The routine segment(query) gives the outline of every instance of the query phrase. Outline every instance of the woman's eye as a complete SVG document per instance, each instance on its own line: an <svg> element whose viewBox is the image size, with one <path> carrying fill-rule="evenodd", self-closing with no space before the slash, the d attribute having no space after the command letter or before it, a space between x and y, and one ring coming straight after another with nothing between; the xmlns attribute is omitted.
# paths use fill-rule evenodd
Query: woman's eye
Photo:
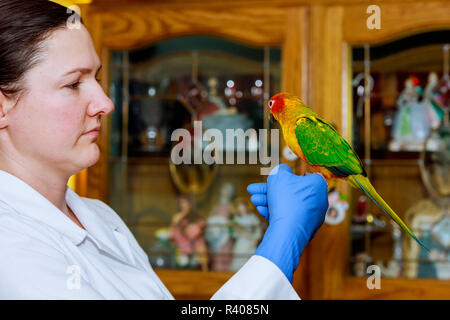
<svg viewBox="0 0 450 320"><path fill-rule="evenodd" d="M80 83L81 82L77 81L69 85L67 85L67 87L73 90L76 90L78 87Z"/></svg>
<svg viewBox="0 0 450 320"><path fill-rule="evenodd" d="M77 90L81 83L82 82L78 80L78 81L72 83L66 86L68 88L72 90ZM96 77L95 80L99 83L101 83L101 79Z"/></svg>

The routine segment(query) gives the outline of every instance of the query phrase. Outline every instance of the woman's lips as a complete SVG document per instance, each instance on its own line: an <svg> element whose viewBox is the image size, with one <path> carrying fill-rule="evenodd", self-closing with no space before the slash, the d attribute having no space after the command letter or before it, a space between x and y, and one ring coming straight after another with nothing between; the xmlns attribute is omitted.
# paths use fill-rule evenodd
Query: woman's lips
<svg viewBox="0 0 450 320"><path fill-rule="evenodd" d="M94 137L98 137L100 132L100 128L96 128L92 130L88 132L87 132L84 134L82 135L88 135Z"/></svg>

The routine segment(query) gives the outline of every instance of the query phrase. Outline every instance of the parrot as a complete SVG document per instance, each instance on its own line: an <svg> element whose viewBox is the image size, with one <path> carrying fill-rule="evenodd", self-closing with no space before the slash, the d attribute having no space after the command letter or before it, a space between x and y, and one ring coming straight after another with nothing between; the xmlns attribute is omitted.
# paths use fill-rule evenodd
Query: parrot
<svg viewBox="0 0 450 320"><path fill-rule="evenodd" d="M303 102L299 97L283 92L275 95L268 100L267 106L270 112L280 125L285 142L290 149L301 159L306 162L311 170L322 175L326 180L333 179L342 179L349 182L351 186L362 189L372 201L376 204L419 244L427 250L423 243L416 237L408 227L375 190L370 181L359 157L336 129L307 106Z"/></svg>

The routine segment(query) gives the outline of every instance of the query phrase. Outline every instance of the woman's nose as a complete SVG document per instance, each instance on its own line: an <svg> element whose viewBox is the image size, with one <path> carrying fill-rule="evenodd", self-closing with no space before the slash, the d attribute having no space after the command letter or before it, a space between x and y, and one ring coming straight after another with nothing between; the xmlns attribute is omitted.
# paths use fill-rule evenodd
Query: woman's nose
<svg viewBox="0 0 450 320"><path fill-rule="evenodd" d="M93 98L90 103L90 105L88 108L88 112L90 116L94 116L100 113L101 114L107 114L105 115L112 113L114 110L114 105L111 99L106 95L101 86L98 86L98 90Z"/></svg>

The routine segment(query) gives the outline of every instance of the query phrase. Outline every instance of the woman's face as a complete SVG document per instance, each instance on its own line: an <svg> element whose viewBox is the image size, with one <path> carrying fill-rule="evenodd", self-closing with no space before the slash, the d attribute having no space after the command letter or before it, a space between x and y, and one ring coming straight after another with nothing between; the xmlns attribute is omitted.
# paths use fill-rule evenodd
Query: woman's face
<svg viewBox="0 0 450 320"><path fill-rule="evenodd" d="M111 113L114 108L112 101L107 97L96 79L99 72L100 62L88 32L83 25L80 29L57 29L44 43L44 48L41 61L25 75L24 92L17 104L8 113L7 127L9 142L24 165L33 166L37 168L52 168L68 175L73 174L96 163L99 157L99 149L96 143L98 131L86 133L100 127L100 116Z"/></svg>

